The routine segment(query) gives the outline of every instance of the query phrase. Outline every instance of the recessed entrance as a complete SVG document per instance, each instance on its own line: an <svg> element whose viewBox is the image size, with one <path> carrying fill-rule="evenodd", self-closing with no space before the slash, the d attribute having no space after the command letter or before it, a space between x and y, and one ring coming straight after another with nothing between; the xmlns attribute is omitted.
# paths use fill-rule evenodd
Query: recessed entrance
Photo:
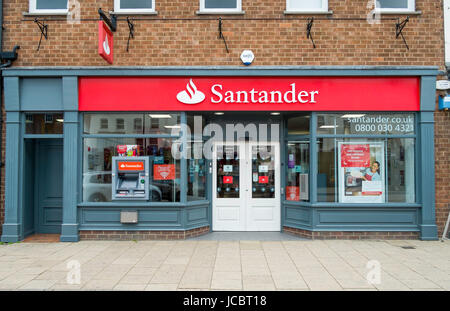
<svg viewBox="0 0 450 311"><path fill-rule="evenodd" d="M280 231L280 169L279 142L231 142L229 143L215 143L213 152L213 231Z"/></svg>
<svg viewBox="0 0 450 311"><path fill-rule="evenodd" d="M62 139L26 139L25 143L24 181L23 185L24 211L23 217L24 229L24 238L34 233L45 234L57 234L61 232L62 217L63 169L63 143Z"/></svg>

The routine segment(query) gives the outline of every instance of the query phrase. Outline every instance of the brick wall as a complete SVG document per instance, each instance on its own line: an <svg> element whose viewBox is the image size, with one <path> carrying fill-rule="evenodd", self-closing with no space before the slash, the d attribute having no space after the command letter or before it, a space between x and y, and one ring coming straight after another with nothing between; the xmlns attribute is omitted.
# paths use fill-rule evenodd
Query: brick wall
<svg viewBox="0 0 450 311"><path fill-rule="evenodd" d="M381 231L373 232L348 231L344 232L324 231L311 231L288 227L283 227L283 231L286 233L291 234L310 239L339 239L358 240L369 239L390 240L394 240L398 239L405 240L409 239L413 240L415 239L419 239L419 232L385 232Z"/></svg>
<svg viewBox="0 0 450 311"><path fill-rule="evenodd" d="M450 111L439 111L435 113L435 173L436 177L435 181L436 191L436 221L438 228L438 234L440 238L442 236L446 221L450 211L450 183L448 179L450 175L450 132L449 128L450 124Z"/></svg>
<svg viewBox="0 0 450 311"><path fill-rule="evenodd" d="M403 32L410 47L408 52L401 38L395 39L395 20L383 20L380 24L371 25L366 21L368 0L329 0L329 8L334 12L332 18L356 18L360 20L327 20L327 16L317 16L311 32L318 48L313 49L311 42L306 37L306 20L260 20L271 18L306 18L306 15L284 16L285 0L243 0L243 9L246 13L242 16L224 16L223 30L231 53L226 53L223 41L218 39L218 28L217 15L200 16L195 14L199 4L199 0L156 0L157 16L134 16L152 20L135 20L135 39L130 42L130 51L126 52L128 29L124 16L119 17L118 29L114 36L115 66L143 65L147 66L226 65L241 65L239 56L243 49L252 49L255 54L254 65L433 65L443 68L444 49L443 36L442 0L417 0L417 10L422 11L422 15L413 15ZM60 21L51 21L52 17L42 17L48 20L48 40L43 39L40 51L36 51L40 36L40 32L32 17L23 17L22 12L28 11L28 0L5 1L4 48L10 51L15 44L21 46L19 59L15 62L15 66L109 66L97 54L97 34L98 8L108 11L113 9L113 0L81 0L81 24L68 25L60 16ZM391 15L383 15L382 18L396 18Z"/></svg>
<svg viewBox="0 0 450 311"><path fill-rule="evenodd" d="M112 231L90 230L83 230L79 232L80 240L148 240L182 240L193 237L199 236L210 232L210 227L208 226L198 228L184 231Z"/></svg>
<svg viewBox="0 0 450 311"><path fill-rule="evenodd" d="M128 29L125 16L119 17L118 29L114 36L115 66L197 66L242 65L239 56L243 49L251 49L255 55L253 66L281 65L286 66L299 65L322 66L326 65L415 66L437 66L444 71L444 41L442 0L416 0L416 10L423 14L410 16L410 20L403 32L411 50L407 50L401 38L395 39L395 18L405 19L405 15L382 15L381 24L370 24L366 21L368 0L329 0L329 9L333 11L332 20L323 15L317 15L311 32L317 47L313 49L311 41L306 38L307 15L284 16L286 0L242 0L243 16L224 15L223 29L230 52L226 53L223 41L218 38L218 15L195 15L199 8L199 0L156 0L157 16L132 16L135 24L135 38L130 41L130 51L126 52ZM113 10L113 0L81 0L81 24L67 24L62 17L41 17L48 26L48 40L43 39L40 50L36 51L40 36L39 28L34 22L34 17L22 15L28 10L28 0L4 0L3 50L11 50L16 45L20 45L19 57L13 66L110 66L97 55L97 10L100 6L106 12ZM446 179L449 174L449 112L436 112L436 216L440 234L441 234L450 209L449 184ZM0 211L0 225L4 221L4 167L1 172ZM2 149L2 159L4 159L4 134L3 130ZM273 20L282 18L297 20Z"/></svg>

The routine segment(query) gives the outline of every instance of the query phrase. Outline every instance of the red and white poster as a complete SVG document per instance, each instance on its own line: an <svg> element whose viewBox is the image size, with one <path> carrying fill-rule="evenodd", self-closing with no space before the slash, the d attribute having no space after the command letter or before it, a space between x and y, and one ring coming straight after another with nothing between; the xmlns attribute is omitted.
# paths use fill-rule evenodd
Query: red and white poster
<svg viewBox="0 0 450 311"><path fill-rule="evenodd" d="M259 183L262 184L267 184L269 179L269 177L267 176L259 176Z"/></svg>
<svg viewBox="0 0 450 311"><path fill-rule="evenodd" d="M113 64L113 34L109 28L104 21L103 22L102 20L98 22L98 54L103 58L110 64Z"/></svg>
<svg viewBox="0 0 450 311"><path fill-rule="evenodd" d="M232 184L233 182L233 176L223 176L223 183L226 184Z"/></svg>
<svg viewBox="0 0 450 311"><path fill-rule="evenodd" d="M175 164L156 164L153 166L154 168L153 180L174 180L175 178L176 167Z"/></svg>
<svg viewBox="0 0 450 311"><path fill-rule="evenodd" d="M370 148L369 144L341 144L341 167L370 167Z"/></svg>
<svg viewBox="0 0 450 311"><path fill-rule="evenodd" d="M286 200L293 201L299 201L300 199L300 191L299 187L295 186L287 186L286 189Z"/></svg>
<svg viewBox="0 0 450 311"><path fill-rule="evenodd" d="M384 142L339 142L338 147L339 179L338 177L339 191L339 202L344 203L384 203L385 197L385 187Z"/></svg>

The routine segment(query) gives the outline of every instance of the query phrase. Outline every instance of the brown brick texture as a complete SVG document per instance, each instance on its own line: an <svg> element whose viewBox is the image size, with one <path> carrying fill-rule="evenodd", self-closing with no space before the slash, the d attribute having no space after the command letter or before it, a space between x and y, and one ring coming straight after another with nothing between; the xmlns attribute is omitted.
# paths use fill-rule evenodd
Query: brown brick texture
<svg viewBox="0 0 450 311"><path fill-rule="evenodd" d="M321 240L328 239L326 240L336 239L359 240L373 239L384 240L415 240L419 239L419 232L386 232L382 231L372 232L348 231L343 232L339 231L311 231L288 227L283 227L283 231L286 233L314 240Z"/></svg>
<svg viewBox="0 0 450 311"><path fill-rule="evenodd" d="M117 231L111 230L107 231L95 230L83 230L79 231L80 240L118 240L122 241L143 240L182 240L202 235L210 232L210 226L202 227L184 231Z"/></svg>
<svg viewBox="0 0 450 311"><path fill-rule="evenodd" d="M403 20L406 15L383 15L380 24L369 24L366 19L370 10L367 6L369 0L329 0L329 9L333 11L331 18L323 15L315 15L312 33L316 46L315 50L310 40L306 38L306 27L308 15L284 15L286 0L242 0L243 15L223 15L223 30L230 52L226 52L223 41L218 38L218 15L197 15L199 0L156 0L157 16L131 15L135 25L135 38L130 41L130 50L126 51L128 28L125 16L119 16L118 29L114 36L114 66L242 66L239 56L244 49L251 49L255 55L253 66L325 66L329 65L350 66L358 65L375 66L437 66L444 71L444 37L442 0L416 0L416 10L421 11L421 15L412 15L403 32L410 49L407 50L401 38L396 39L395 34L397 19ZM48 26L48 40L42 39L40 50L36 51L41 33L32 16L24 16L23 12L28 12L28 0L4 0L3 51L11 50L16 45L20 45L19 56L13 67L34 66L110 66L97 53L97 23L99 6L106 12L113 10L114 0L81 0L81 24L68 24L62 16L40 16ZM450 173L449 153L450 149L449 112L435 112L436 216L440 236L443 230L450 208L449 184L447 180ZM4 166L1 170L0 212L0 230L4 217ZM2 162L4 158L5 127L2 123Z"/></svg>

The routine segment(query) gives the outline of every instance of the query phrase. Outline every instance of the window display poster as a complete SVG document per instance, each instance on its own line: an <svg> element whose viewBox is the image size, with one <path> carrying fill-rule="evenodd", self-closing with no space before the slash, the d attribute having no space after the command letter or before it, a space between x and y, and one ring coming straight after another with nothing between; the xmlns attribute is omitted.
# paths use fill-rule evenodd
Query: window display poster
<svg viewBox="0 0 450 311"><path fill-rule="evenodd" d="M338 142L338 160L339 168L338 172L339 194L339 202L344 203L384 203L385 197L385 174L384 151L384 142Z"/></svg>
<svg viewBox="0 0 450 311"><path fill-rule="evenodd" d="M154 167L154 174L153 179L156 180L174 180L175 178L175 164L164 164L166 165L155 164Z"/></svg>
<svg viewBox="0 0 450 311"><path fill-rule="evenodd" d="M291 201L299 201L300 199L300 191L299 187L295 186L287 186L286 189L286 200Z"/></svg>

